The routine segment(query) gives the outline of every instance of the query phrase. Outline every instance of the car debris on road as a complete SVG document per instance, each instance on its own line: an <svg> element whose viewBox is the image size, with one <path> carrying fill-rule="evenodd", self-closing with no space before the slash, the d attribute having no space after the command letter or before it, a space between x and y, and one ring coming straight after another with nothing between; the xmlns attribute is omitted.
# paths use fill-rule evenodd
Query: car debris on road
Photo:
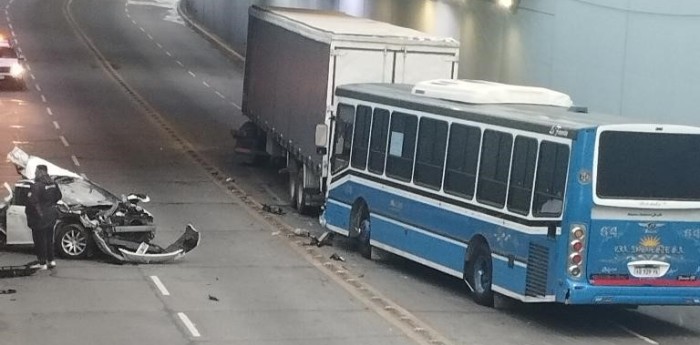
<svg viewBox="0 0 700 345"><path fill-rule="evenodd" d="M35 167L40 164L46 165L50 174L61 190L63 198L59 203L59 220L56 226L56 243L57 251L63 258L80 259L90 256L95 247L116 261L127 263L163 263L177 260L198 246L200 241L200 234L191 224L186 226L185 232L172 244L164 248L152 243L156 230L152 215L139 204L149 202L150 198L143 194L131 194L120 198L84 177L35 156L31 156L16 146L8 155L8 160L15 164L18 173L22 176L13 189L5 182L5 188L10 192L4 203L0 202L0 235L6 244L33 244L31 232L26 223L25 207L29 188L33 182Z"/></svg>

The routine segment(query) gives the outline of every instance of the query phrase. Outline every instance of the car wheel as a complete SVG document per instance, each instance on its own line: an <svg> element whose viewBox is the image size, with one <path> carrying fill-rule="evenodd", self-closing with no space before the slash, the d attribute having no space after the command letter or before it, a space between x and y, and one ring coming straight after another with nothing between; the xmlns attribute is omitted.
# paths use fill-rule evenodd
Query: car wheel
<svg viewBox="0 0 700 345"><path fill-rule="evenodd" d="M89 234L80 224L65 224L60 226L56 240L57 249L60 256L69 259L82 259L88 256Z"/></svg>
<svg viewBox="0 0 700 345"><path fill-rule="evenodd" d="M478 244L471 256L467 266L467 272L465 272L465 276L473 290L473 297L474 301L481 305L492 307L494 304L494 294L492 290L492 259L490 250L486 244Z"/></svg>

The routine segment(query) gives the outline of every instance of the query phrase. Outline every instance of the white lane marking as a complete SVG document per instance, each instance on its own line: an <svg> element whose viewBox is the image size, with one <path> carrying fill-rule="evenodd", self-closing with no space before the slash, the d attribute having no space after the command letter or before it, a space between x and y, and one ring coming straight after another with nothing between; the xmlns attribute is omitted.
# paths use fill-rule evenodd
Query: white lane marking
<svg viewBox="0 0 700 345"><path fill-rule="evenodd" d="M168 51L165 52L167 56L172 57L172 54Z"/></svg>
<svg viewBox="0 0 700 345"><path fill-rule="evenodd" d="M11 23L8 25L10 29L13 29L13 25Z"/></svg>
<svg viewBox="0 0 700 345"><path fill-rule="evenodd" d="M168 290L157 276L150 276L153 282L159 290L160 291L162 295L167 296L171 295L170 294Z"/></svg>
<svg viewBox="0 0 700 345"><path fill-rule="evenodd" d="M179 312L177 315L186 327L189 330L193 337L200 337L200 333L199 332L194 325L187 316L183 312Z"/></svg>
<svg viewBox="0 0 700 345"><path fill-rule="evenodd" d="M205 81L202 82L205 87L210 88L211 86Z"/></svg>
<svg viewBox="0 0 700 345"><path fill-rule="evenodd" d="M153 40L153 36L149 34L147 34L147 37L151 40Z"/></svg>
<svg viewBox="0 0 700 345"><path fill-rule="evenodd" d="M42 94L41 96L42 102L46 103L47 102L46 97Z"/></svg>
<svg viewBox="0 0 700 345"><path fill-rule="evenodd" d="M195 73L191 72L193 71L188 70L188 72L192 77L196 77Z"/></svg>
<svg viewBox="0 0 700 345"><path fill-rule="evenodd" d="M616 324L617 327L630 334L650 344L655 345L659 345L659 343L634 331L620 324Z"/></svg>
<svg viewBox="0 0 700 345"><path fill-rule="evenodd" d="M129 14L127 10L127 15L126 13L127 18L131 18L130 14Z"/></svg>
<svg viewBox="0 0 700 345"><path fill-rule="evenodd" d="M69 144L66 139L62 134L61 136L59 136L60 139L65 147L69 147Z"/></svg>
<svg viewBox="0 0 700 345"><path fill-rule="evenodd" d="M184 64L178 60L176 60L176 62L179 66L184 67Z"/></svg>
<svg viewBox="0 0 700 345"><path fill-rule="evenodd" d="M14 37L15 43L18 43L18 40L16 38L16 34L14 30L11 30L11 35Z"/></svg>
<svg viewBox="0 0 700 345"><path fill-rule="evenodd" d="M230 102L230 104L239 110L242 110L241 106L237 104L234 102Z"/></svg>
<svg viewBox="0 0 700 345"><path fill-rule="evenodd" d="M30 65L26 64L25 63L25 68L26 66L27 70L31 71L31 69Z"/></svg>
<svg viewBox="0 0 700 345"><path fill-rule="evenodd" d="M41 88L40 88L39 84L35 84L35 87L37 91L41 92Z"/></svg>
<svg viewBox="0 0 700 345"><path fill-rule="evenodd" d="M215 91L215 92L220 98L225 99L225 96L218 91Z"/></svg>
<svg viewBox="0 0 700 345"><path fill-rule="evenodd" d="M32 73L30 73L30 78L31 76L32 80L36 80L35 75Z"/></svg>
<svg viewBox="0 0 700 345"><path fill-rule="evenodd" d="M71 155L71 158L74 164L79 167L80 165L80 164L76 156L75 155Z"/></svg>
<svg viewBox="0 0 700 345"><path fill-rule="evenodd" d="M47 107L46 110L49 115L53 116L53 113L50 107Z"/></svg>
<svg viewBox="0 0 700 345"><path fill-rule="evenodd" d="M133 19L131 20L133 24L137 24L135 20Z"/></svg>
<svg viewBox="0 0 700 345"><path fill-rule="evenodd" d="M161 48L162 50L163 46L159 43L157 43L155 44L159 47L157 48Z"/></svg>
<svg viewBox="0 0 700 345"><path fill-rule="evenodd" d="M60 130L60 126L57 121L53 121L53 124L56 130Z"/></svg>
<svg viewBox="0 0 700 345"><path fill-rule="evenodd" d="M79 174L85 179L88 179L87 175L84 173Z"/></svg>
<svg viewBox="0 0 700 345"><path fill-rule="evenodd" d="M139 28L142 32L146 32L145 31L143 27L139 27Z"/></svg>

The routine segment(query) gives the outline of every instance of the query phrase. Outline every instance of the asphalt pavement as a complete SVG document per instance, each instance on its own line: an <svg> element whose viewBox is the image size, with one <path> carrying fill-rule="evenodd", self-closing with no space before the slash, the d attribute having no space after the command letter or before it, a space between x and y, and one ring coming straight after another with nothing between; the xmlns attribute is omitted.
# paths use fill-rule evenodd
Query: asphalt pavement
<svg viewBox="0 0 700 345"><path fill-rule="evenodd" d="M323 248L304 247L305 238L288 235L287 229L301 228L317 235L322 232L315 218L298 216L286 204L284 180L273 167L251 167L232 156L233 141L228 132L245 121L240 111L243 65L226 57L216 47L189 28L177 14L175 0L59 0L0 0L0 26L10 26L29 64L27 92L0 90L0 152L8 152L14 145L84 175L116 193L146 192L153 201L145 206L153 213L158 225L157 243L168 244L191 222L202 234L202 245L177 263L165 265L114 265L99 259L80 261L59 260L59 268L29 277L0 280L0 289L15 289L17 293L0 295L0 344L66 344L96 342L103 344L196 344L401 344L437 342L471 344L698 344L700 312L696 308L658 307L634 310L512 304L498 311L473 304L462 282L388 254L369 262L348 249L342 238ZM28 248L3 248L0 252L0 264L24 263L33 259ZM0 183L18 179L13 167L6 163L0 164ZM280 205L287 214L278 216L255 210L260 203ZM328 259L334 252L344 258L344 263Z"/></svg>

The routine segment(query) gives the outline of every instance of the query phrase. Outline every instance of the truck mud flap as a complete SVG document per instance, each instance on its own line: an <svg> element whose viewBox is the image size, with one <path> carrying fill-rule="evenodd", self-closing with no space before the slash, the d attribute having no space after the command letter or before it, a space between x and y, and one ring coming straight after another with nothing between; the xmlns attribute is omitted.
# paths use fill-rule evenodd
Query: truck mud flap
<svg viewBox="0 0 700 345"><path fill-rule="evenodd" d="M190 223L186 228L184 233L173 243L164 249L158 245L146 243L133 243L126 248L116 243L125 241L123 239L111 244L109 238L104 238L100 231L93 231L93 237L97 246L103 253L120 262L127 263L141 263L145 264L156 263L166 263L175 261L181 258L187 253L194 249L199 245L201 235ZM135 246L136 250L132 250Z"/></svg>

